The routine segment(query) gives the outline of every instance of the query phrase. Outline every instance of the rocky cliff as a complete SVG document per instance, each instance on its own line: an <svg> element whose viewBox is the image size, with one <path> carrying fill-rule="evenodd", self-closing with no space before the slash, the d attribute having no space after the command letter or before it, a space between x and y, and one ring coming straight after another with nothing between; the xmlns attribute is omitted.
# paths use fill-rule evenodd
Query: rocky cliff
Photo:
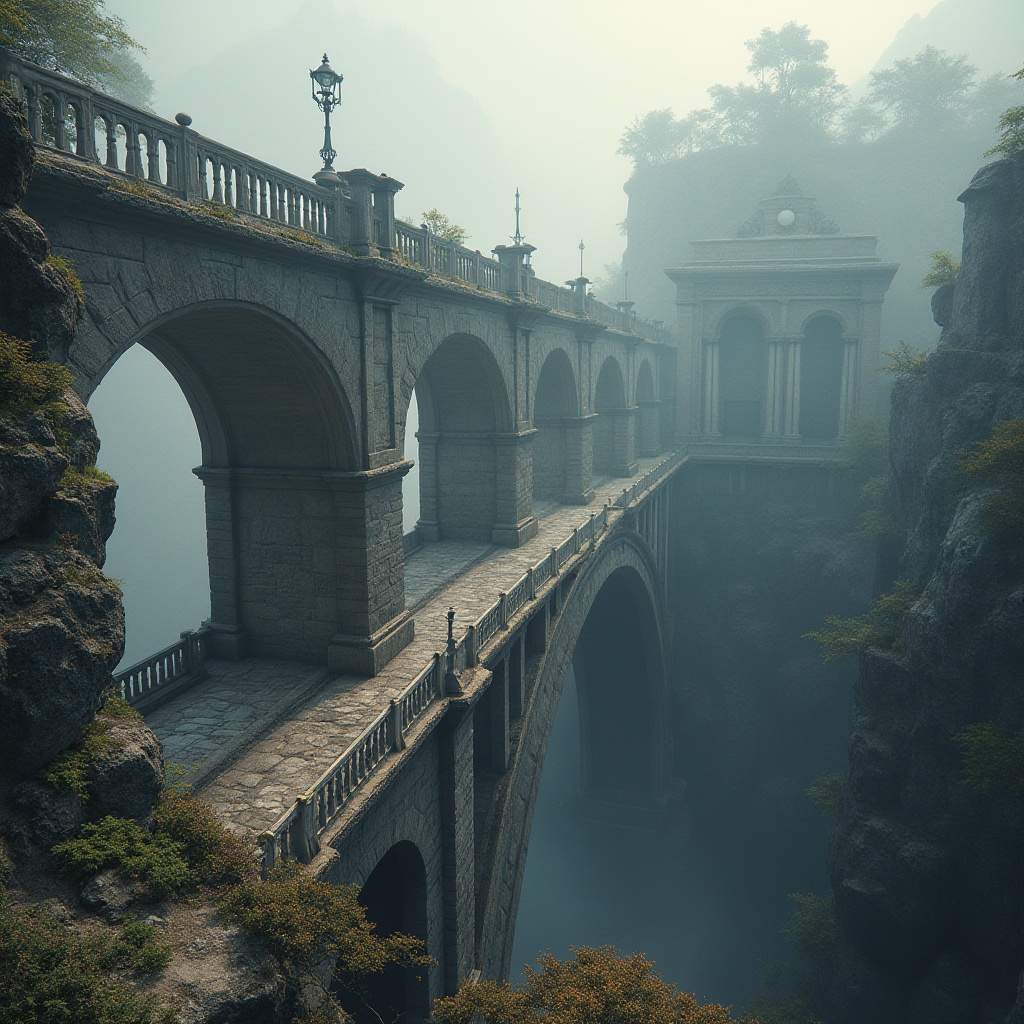
<svg viewBox="0 0 1024 1024"><path fill-rule="evenodd" d="M832 1020L837 1024L994 1024L1022 1020L1017 994L1024 957L1024 810L1011 787L967 784L963 737L970 726L989 722L1006 739L1024 728L1024 548L1012 479L969 475L963 464L1001 425L1024 416L1024 153L983 167L960 198L965 208L963 261L950 301L937 303L944 325L939 345L923 365L900 375L894 388L890 432L892 471L901 523L907 537L898 573L919 596L907 615L900 642L891 650L870 650L862 656L856 688L843 812L830 849L829 863L842 937Z"/></svg>

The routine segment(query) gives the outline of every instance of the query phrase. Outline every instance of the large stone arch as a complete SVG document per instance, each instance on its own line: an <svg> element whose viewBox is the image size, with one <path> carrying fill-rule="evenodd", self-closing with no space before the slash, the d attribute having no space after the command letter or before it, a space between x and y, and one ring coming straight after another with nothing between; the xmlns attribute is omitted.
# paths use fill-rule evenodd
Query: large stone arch
<svg viewBox="0 0 1024 1024"><path fill-rule="evenodd" d="M428 950L431 944L430 926L429 885L425 861L416 844L408 840L399 840L380 857L360 886L359 900L378 933L384 937L397 933L416 936ZM352 999L349 993L338 986L336 978L333 987L356 1024L379 1024L380 1020L400 1020L407 1024L421 1024L429 1018L432 1009L429 973L421 968L402 968L393 964L364 980L366 991L363 998Z"/></svg>
<svg viewBox="0 0 1024 1024"><path fill-rule="evenodd" d="M482 909L481 943L476 960L485 977L506 977L509 970L519 896L535 802L549 738L567 669L575 656L586 622L608 582L639 604L636 617L642 634L636 641L649 646L646 653L645 706L643 721L650 728L642 737L649 759L651 776L647 802L656 803L663 797L670 770L669 699L666 671L669 663L667 614L653 550L631 529L620 525L581 572L559 615L554 619L545 655L538 666L531 700L523 713L519 736L500 795L501 806L496 816L495 862L483 866L481 891ZM629 688L622 686L617 700L628 701ZM589 680L580 680L581 701L589 699L581 694ZM592 769L595 763L595 754L586 755Z"/></svg>
<svg viewBox="0 0 1024 1024"><path fill-rule="evenodd" d="M570 360L564 349L556 348L546 358L539 374L534 395L533 420L537 432L533 446L533 493L535 501L555 501L578 500L579 484L570 462L580 458L580 407L576 377Z"/></svg>
<svg viewBox="0 0 1024 1024"><path fill-rule="evenodd" d="M843 318L830 311L820 311L808 317L802 327L800 351L799 412L799 433L804 439L832 442L839 436L841 429L841 397L843 381L845 350L845 327Z"/></svg>
<svg viewBox="0 0 1024 1024"><path fill-rule="evenodd" d="M763 317L748 309L737 310L722 320L718 337L718 428L723 437L740 438L755 438L761 435L764 415L766 381L767 345L768 338Z"/></svg>
<svg viewBox="0 0 1024 1024"><path fill-rule="evenodd" d="M415 389L419 411L420 519L416 529L423 540L455 539L516 544L537 529L530 511L529 489L524 496L518 483L524 475L529 480L531 431L523 435L515 430L513 404L501 368L489 347L477 336L461 333L448 336L431 352L416 376Z"/></svg>

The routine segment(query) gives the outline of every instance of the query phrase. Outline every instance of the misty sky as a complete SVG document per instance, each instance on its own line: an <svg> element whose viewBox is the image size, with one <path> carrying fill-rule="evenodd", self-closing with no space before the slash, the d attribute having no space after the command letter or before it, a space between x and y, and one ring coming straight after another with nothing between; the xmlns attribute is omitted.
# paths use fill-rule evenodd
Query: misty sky
<svg viewBox="0 0 1024 1024"><path fill-rule="evenodd" d="M732 84L744 78L747 53L743 41L791 19L809 26L813 37L826 38L839 80L852 85L863 80L907 19L930 12L936 0L868 0L855 4L818 0L633 0L525 0L502 6L471 0L394 0L387 4L350 3L343 0L222 0L216 4L190 0L158 5L149 0L110 0L109 6L149 50L149 69L157 84L156 112L171 118L186 99L197 130L305 174L315 170L321 120L309 96L307 72L326 48L336 69L346 74L345 95L335 128L339 167L365 166L394 175L408 184L398 202L399 214L417 220L423 207L438 205L470 230L472 247L487 251L512 231L511 196L517 184L523 189L525 234L540 248L535 264L541 277L558 281L576 273L579 237L587 240L587 272L592 277L620 258L624 243L616 226L625 216L629 161L615 153L624 125L650 109L672 106L679 114L707 103L706 88L717 82ZM424 103L422 118L437 118L426 139L393 153L378 140L351 127L367 109L375 111L377 134L389 131L389 111L409 102ZM473 109L453 114L453 93L436 87L435 80L455 88L482 116L465 140L450 123L454 116L473 120ZM274 140L291 129L288 146L275 151ZM436 95L415 96L417 82ZM451 137L460 153L445 152ZM1003 0L977 0L981 8Z"/></svg>

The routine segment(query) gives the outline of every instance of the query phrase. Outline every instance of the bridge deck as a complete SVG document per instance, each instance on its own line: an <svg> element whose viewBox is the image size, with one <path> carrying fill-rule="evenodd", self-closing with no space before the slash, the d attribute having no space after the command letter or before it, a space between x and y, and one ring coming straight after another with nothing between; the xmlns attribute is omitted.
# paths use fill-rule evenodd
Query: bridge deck
<svg viewBox="0 0 1024 1024"><path fill-rule="evenodd" d="M408 604L416 610L416 638L373 679L333 675L322 667L261 659L209 663L209 678L146 716L164 746L165 758L189 768L201 794L230 825L256 832L269 828L383 709L416 677L435 652L445 649L447 608L454 607L461 625L474 620L553 546L561 543L607 500L615 500L628 480L608 478L595 484L595 502L589 506L556 506L540 514L538 535L518 549L450 541L427 544L409 556L406 567ZM640 461L639 476L673 456L663 455Z"/></svg>

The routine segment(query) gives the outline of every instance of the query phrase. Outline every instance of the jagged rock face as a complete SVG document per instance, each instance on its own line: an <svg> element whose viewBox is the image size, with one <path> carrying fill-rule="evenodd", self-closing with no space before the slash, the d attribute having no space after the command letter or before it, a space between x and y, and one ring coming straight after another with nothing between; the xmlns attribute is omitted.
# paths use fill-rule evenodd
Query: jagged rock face
<svg viewBox="0 0 1024 1024"><path fill-rule="evenodd" d="M82 735L111 679L111 671L123 653L123 612L118 588L100 572L105 553L104 545L114 525L113 504L117 486L90 472L100 445L89 413L72 392L66 392L54 407L24 410L0 409L0 765L8 776L30 776ZM11 205L23 196L33 157L23 112L8 92L0 91L0 276L0 332L33 341L44 354L66 346L78 317L78 302L64 277L44 262L49 247L40 227Z"/></svg>
<svg viewBox="0 0 1024 1024"><path fill-rule="evenodd" d="M891 428L892 469L907 541L899 573L922 594L908 615L901 649L864 655L856 688L844 811L830 849L830 867L843 941L835 987L834 1024L1000 1024L1011 1019L1024 959L1024 814L997 797L984 797L966 785L958 737L970 723L995 722L1006 735L1024 728L1024 557L1019 538L992 525L988 486L965 477L960 465L976 443L988 438L996 424L1024 413L1024 162L1022 155L984 167L962 198L966 206L964 256L940 343L921 374L903 376L894 389Z"/></svg>
<svg viewBox="0 0 1024 1024"><path fill-rule="evenodd" d="M90 820L97 821L108 815L146 820L164 785L164 763L161 747L154 733L141 719L115 719L107 735L112 745L96 757L89 768L89 798L87 809Z"/></svg>

